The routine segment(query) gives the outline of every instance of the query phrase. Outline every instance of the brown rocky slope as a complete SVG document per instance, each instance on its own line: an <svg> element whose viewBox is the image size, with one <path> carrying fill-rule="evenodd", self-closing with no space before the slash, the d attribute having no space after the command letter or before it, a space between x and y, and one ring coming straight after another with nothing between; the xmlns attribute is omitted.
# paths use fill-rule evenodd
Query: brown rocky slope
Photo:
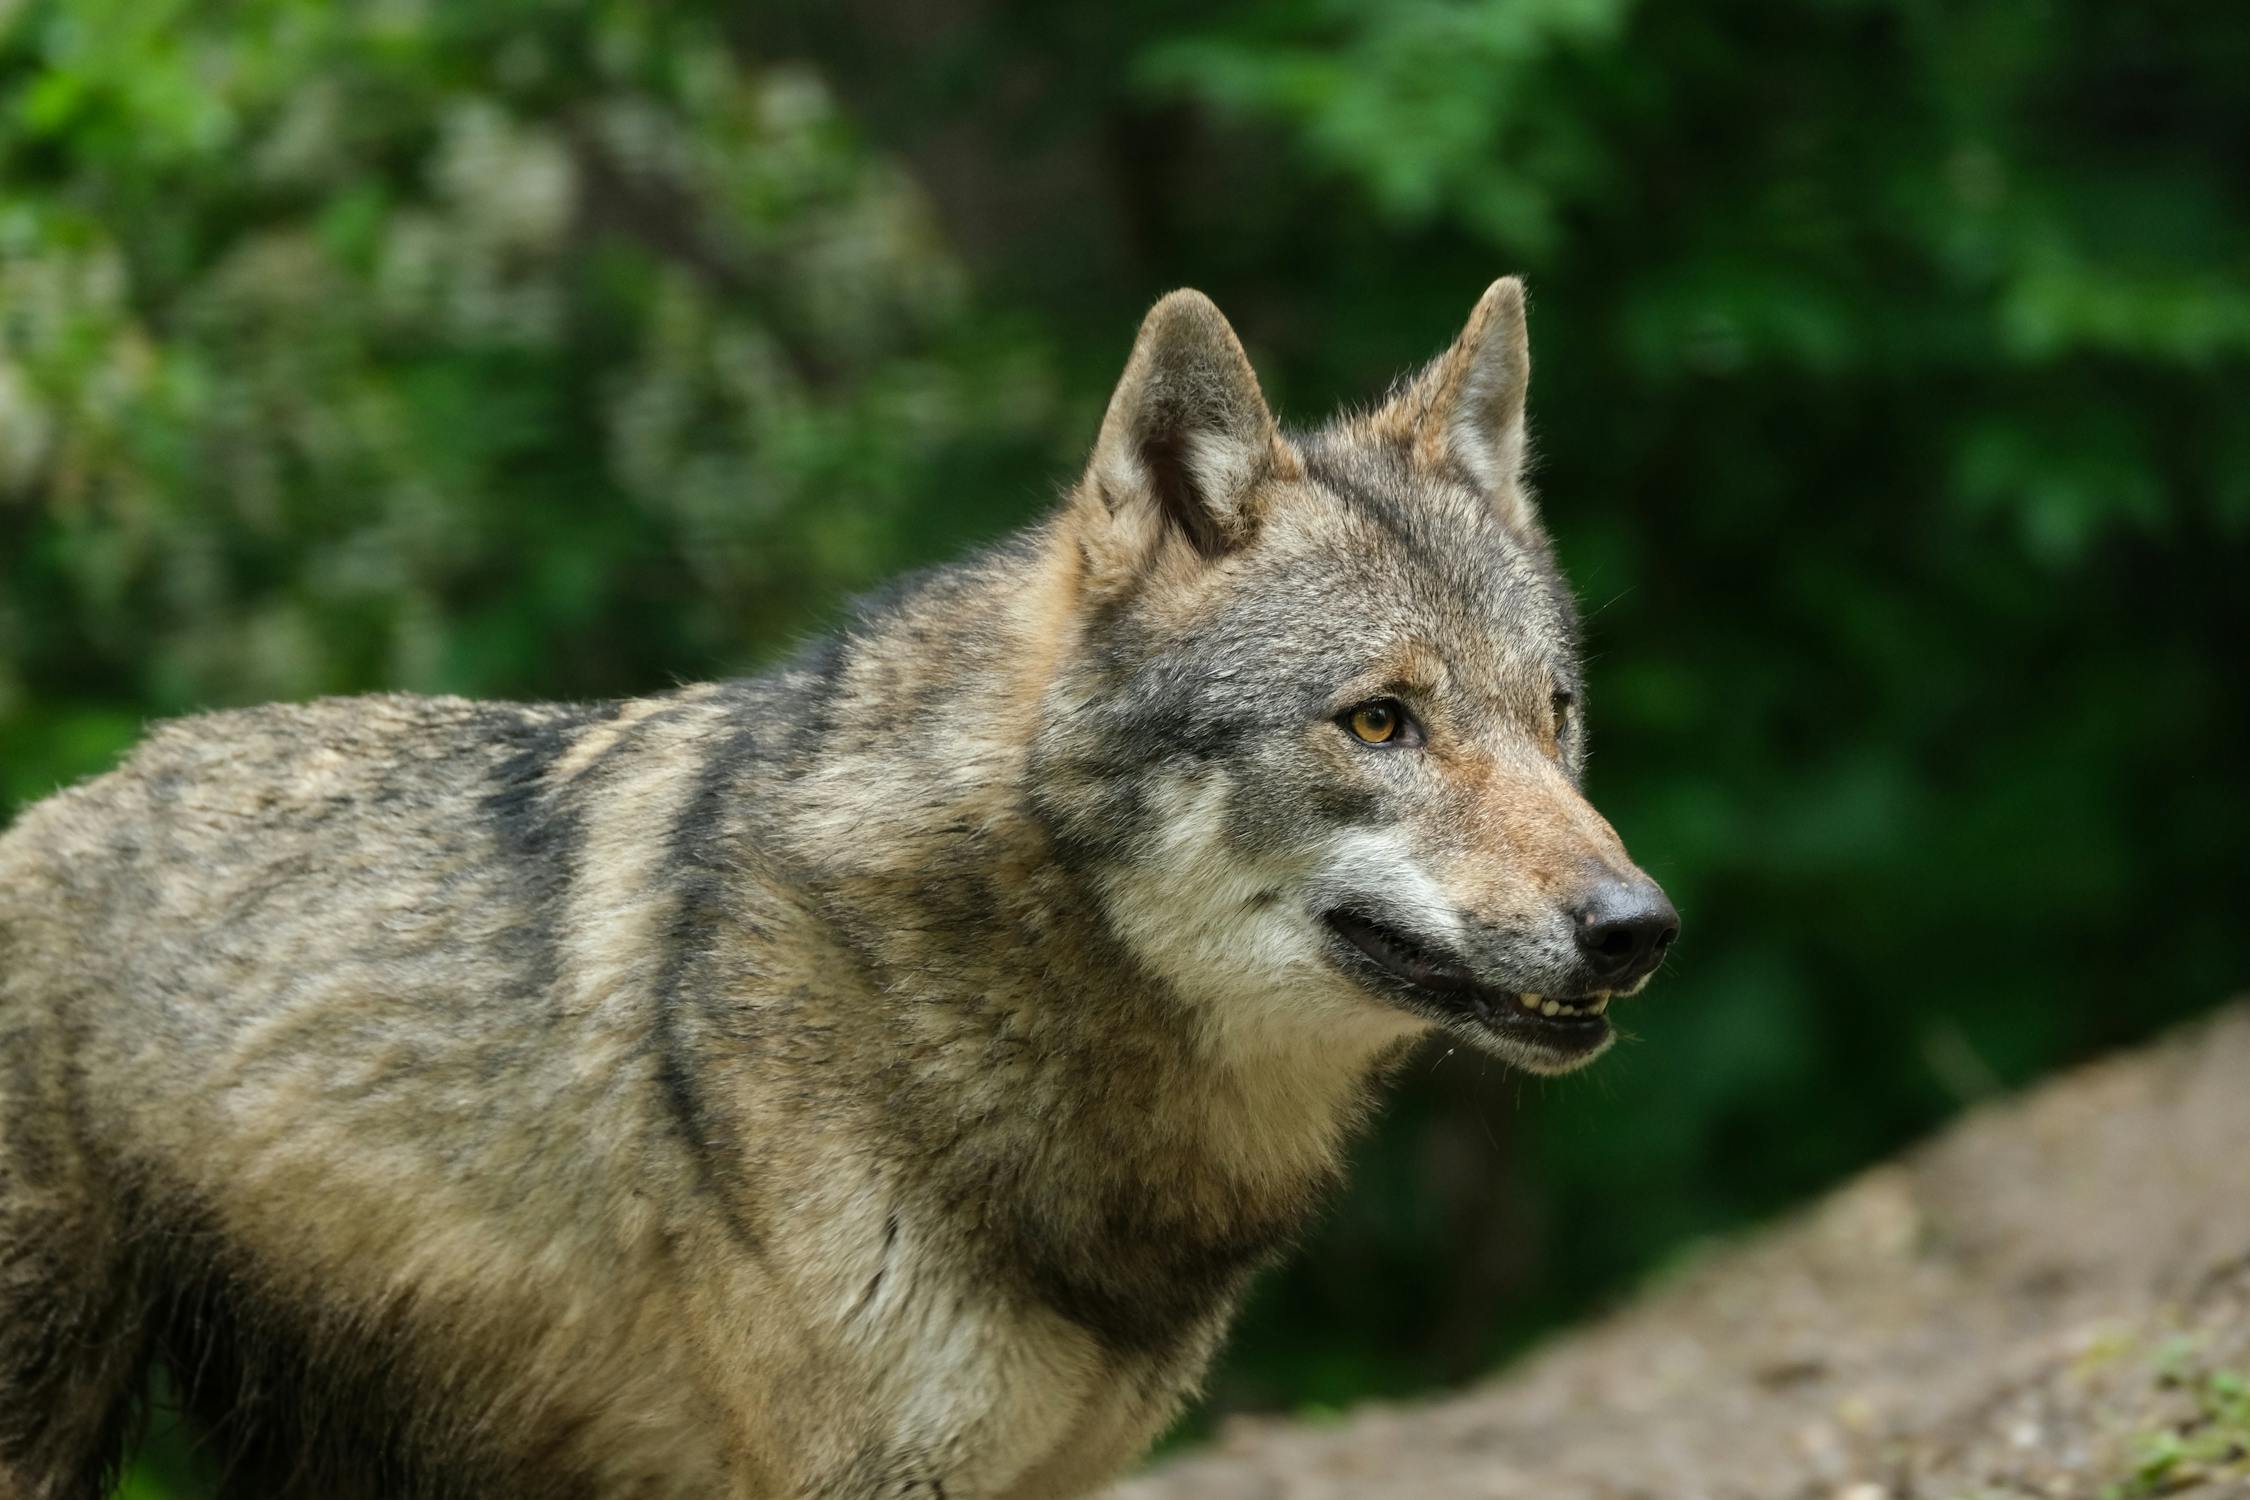
<svg viewBox="0 0 2250 1500"><path fill-rule="evenodd" d="M1330 1426L1238 1421L1208 1450L1119 1485L1110 1500L1333 1500L1384 1495L1473 1500L2136 1500L2143 1496L2250 1497L2250 1003L2243 1003L2143 1051L2093 1065L2019 1099L1978 1111L1905 1159L1864 1174L1789 1222L1674 1278L1602 1323L1559 1341L1484 1386L1425 1406L1368 1409Z"/></svg>

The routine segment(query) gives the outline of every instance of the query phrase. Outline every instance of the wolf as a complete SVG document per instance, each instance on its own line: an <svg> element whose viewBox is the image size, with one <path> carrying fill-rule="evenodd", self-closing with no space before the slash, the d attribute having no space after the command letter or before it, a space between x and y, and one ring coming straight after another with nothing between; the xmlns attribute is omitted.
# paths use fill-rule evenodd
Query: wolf
<svg viewBox="0 0 2250 1500"><path fill-rule="evenodd" d="M211 714L160 727L119 769L32 806L0 842L0 1497L45 1500L103 1495L161 1377L235 1496L1042 1500L1085 1493L1139 1455L1193 1393L1247 1287L1336 1182L1342 1151L1406 1050L1433 1032L1539 1074L1579 1067L1611 1042L1610 1002L1645 985L1677 933L1676 913L1582 794L1586 703L1572 603L1525 479L1528 343L1521 283L1489 288L1453 346L1370 410L1284 433L1226 319L1199 293L1172 293L1146 316L1081 478L1046 519L977 558L908 581L769 675L600 704L519 705L391 695Z"/></svg>

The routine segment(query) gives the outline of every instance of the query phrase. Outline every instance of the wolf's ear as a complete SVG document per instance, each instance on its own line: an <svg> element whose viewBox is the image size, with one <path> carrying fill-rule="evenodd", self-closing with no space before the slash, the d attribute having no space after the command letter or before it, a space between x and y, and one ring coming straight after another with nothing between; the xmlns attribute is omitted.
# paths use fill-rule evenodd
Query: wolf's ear
<svg viewBox="0 0 2250 1500"><path fill-rule="evenodd" d="M1453 345L1398 395L1380 415L1403 430L1417 461L1433 468L1451 467L1461 472L1489 498L1509 528L1528 534L1536 529L1536 515L1522 482L1527 452L1525 406L1530 370L1523 282L1509 276L1493 282L1480 299Z"/></svg>
<svg viewBox="0 0 2250 1500"><path fill-rule="evenodd" d="M1230 325L1209 297L1184 289L1163 297L1146 316L1123 374L1111 398L1087 475L1113 516L1175 531L1208 558L1244 544L1256 529L1255 498L1260 481L1295 464L1264 401L1256 376Z"/></svg>

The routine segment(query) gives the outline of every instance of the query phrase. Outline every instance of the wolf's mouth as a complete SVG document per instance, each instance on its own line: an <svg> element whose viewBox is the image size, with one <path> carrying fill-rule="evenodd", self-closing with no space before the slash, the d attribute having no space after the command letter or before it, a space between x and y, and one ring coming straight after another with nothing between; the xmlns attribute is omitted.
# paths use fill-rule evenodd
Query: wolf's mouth
<svg viewBox="0 0 2250 1500"><path fill-rule="evenodd" d="M1531 1046L1545 1063L1560 1066L1587 1059L1609 1041L1612 1029L1604 1014L1611 995L1605 992L1584 996L1550 996L1499 989L1479 982L1461 959L1432 949L1395 928L1356 912L1335 909L1324 914L1323 921L1346 949L1350 967L1378 978L1377 988L1413 1009L1435 1014L1438 1019L1474 1025L1492 1034Z"/></svg>

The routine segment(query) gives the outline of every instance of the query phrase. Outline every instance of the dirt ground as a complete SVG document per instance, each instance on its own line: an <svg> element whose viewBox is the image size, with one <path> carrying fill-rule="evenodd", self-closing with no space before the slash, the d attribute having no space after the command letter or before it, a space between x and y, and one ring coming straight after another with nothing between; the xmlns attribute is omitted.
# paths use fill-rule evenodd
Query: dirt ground
<svg viewBox="0 0 2250 1500"><path fill-rule="evenodd" d="M2143 1496L2250 1497L2250 1003L2239 1003L2200 1026L1974 1114L1925 1147L1860 1177L1789 1222L1676 1276L1604 1322L1560 1340L1482 1387L1422 1406L1365 1409L1331 1425L1238 1421L1212 1448L1118 1486L1111 1500L1326 1500L1378 1496L1474 1500L2135 1500Z"/></svg>

